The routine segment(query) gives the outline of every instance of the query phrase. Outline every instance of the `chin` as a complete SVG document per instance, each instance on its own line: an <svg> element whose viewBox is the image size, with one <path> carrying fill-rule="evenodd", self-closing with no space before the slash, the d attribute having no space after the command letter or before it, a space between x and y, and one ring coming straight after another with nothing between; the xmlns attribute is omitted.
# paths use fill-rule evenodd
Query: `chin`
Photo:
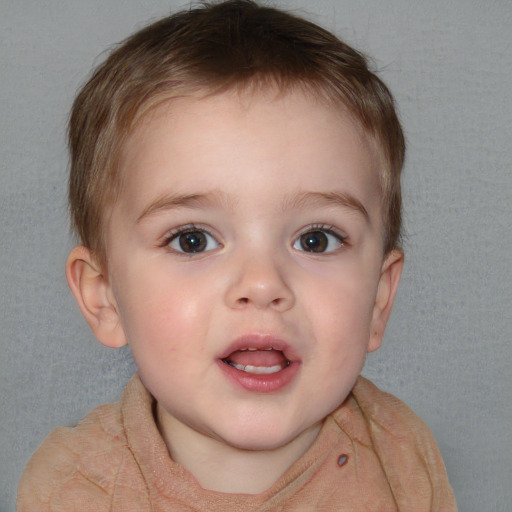
<svg viewBox="0 0 512 512"><path fill-rule="evenodd" d="M226 436L222 438L222 442L226 443L232 447L240 450L255 451L269 451L278 449L288 444L299 437L304 433L315 427L308 428L305 430L295 429L292 431L277 431L275 428L271 430L267 428L254 428L254 424L248 429L241 428L237 429L236 433L231 432Z"/></svg>
<svg viewBox="0 0 512 512"><path fill-rule="evenodd" d="M253 437L255 438L233 439L227 443L234 448L239 450L252 451L270 451L278 449L287 444L292 440L290 439L275 439L263 438L255 436Z"/></svg>

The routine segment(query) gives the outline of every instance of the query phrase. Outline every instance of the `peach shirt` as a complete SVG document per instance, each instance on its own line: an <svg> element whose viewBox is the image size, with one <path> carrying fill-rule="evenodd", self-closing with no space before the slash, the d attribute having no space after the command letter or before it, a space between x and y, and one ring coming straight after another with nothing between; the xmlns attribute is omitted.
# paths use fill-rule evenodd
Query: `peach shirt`
<svg viewBox="0 0 512 512"><path fill-rule="evenodd" d="M396 398L379 390L369 381L360 376L352 392L342 406L327 418L315 443L270 489L259 495L226 494L203 490L190 473L171 459L153 418L154 401L136 374L128 384L119 402L102 406L92 411L75 428L63 427L54 430L42 444L27 465L20 483L17 512L69 512L73 511L104 512L155 512L186 511L231 512L255 511L262 512L361 511L452 512L457 510L454 497L438 447L428 427L404 404Z"/></svg>

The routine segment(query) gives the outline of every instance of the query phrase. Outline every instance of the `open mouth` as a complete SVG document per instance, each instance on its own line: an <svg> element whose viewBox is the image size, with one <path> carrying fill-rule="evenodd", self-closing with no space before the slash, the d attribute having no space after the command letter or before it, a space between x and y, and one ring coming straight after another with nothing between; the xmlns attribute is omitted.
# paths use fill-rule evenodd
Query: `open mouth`
<svg viewBox="0 0 512 512"><path fill-rule="evenodd" d="M238 370L249 374L258 375L269 375L277 373L288 367L292 363L286 357L282 351L271 347L260 348L248 347L233 351L228 357L221 359L224 363Z"/></svg>
<svg viewBox="0 0 512 512"><path fill-rule="evenodd" d="M301 363L301 355L284 340L274 336L257 335L249 334L236 339L219 357L217 361L223 373L231 382L249 392L262 393L271 393L278 392L290 385L300 375Z"/></svg>

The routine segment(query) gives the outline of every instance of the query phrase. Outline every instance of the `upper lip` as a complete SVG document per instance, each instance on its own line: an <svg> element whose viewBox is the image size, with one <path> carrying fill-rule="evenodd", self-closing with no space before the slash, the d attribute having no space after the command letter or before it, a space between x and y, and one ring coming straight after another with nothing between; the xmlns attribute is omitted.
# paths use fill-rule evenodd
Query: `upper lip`
<svg viewBox="0 0 512 512"><path fill-rule="evenodd" d="M243 349L254 348L260 350L271 348L282 352L288 361L295 362L300 361L299 355L296 351L290 344L280 337L269 334L248 334L240 336L236 339L220 354L219 359L227 359L232 353Z"/></svg>

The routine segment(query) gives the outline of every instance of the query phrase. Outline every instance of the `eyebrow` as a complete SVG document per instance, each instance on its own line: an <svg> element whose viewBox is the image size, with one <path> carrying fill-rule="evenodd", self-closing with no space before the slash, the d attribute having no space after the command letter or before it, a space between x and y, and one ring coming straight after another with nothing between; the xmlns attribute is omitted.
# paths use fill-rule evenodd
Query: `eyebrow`
<svg viewBox="0 0 512 512"><path fill-rule="evenodd" d="M222 191L215 191L204 194L179 194L163 195L147 205L137 219L136 223L140 222L145 218L159 212L172 210L182 208L199 208L209 206L219 206L224 205L231 209L232 207L232 202Z"/></svg>
<svg viewBox="0 0 512 512"><path fill-rule="evenodd" d="M321 207L328 206L334 206L346 208L354 211L360 214L369 222L370 218L367 210L361 201L349 193L334 191L332 192L302 192L294 195L286 199L283 205L284 210L288 208L293 209L299 209L308 206L317 206Z"/></svg>
<svg viewBox="0 0 512 512"><path fill-rule="evenodd" d="M145 218L159 212L172 210L182 208L203 208L209 206L225 206L229 209L233 208L234 203L226 194L221 191L214 191L209 193L187 194L179 194L163 195L145 207L141 214L137 218L136 223L140 223ZM284 212L288 209L297 209L315 206L319 207L332 206L347 208L360 214L369 222L370 218L368 213L362 202L352 195L344 192L299 192L284 199L282 207Z"/></svg>

